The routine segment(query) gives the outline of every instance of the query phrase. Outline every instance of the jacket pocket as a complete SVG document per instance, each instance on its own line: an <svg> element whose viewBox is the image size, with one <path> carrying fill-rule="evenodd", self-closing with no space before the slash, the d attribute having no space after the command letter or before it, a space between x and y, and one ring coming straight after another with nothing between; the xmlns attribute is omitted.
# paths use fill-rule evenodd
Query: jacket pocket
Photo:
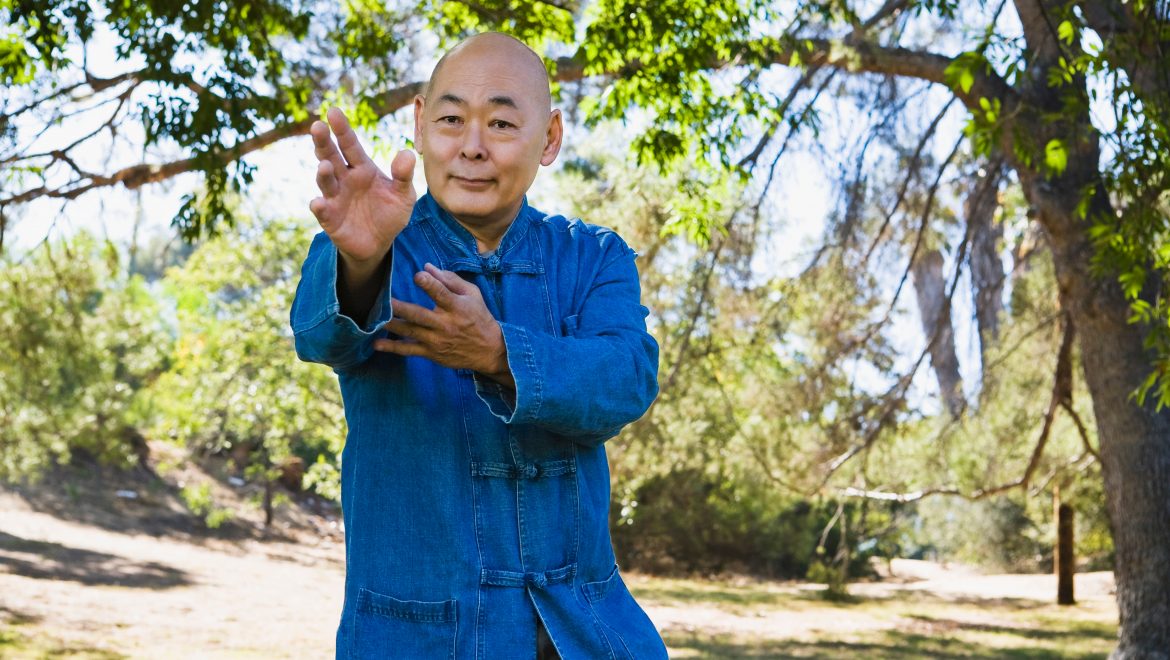
<svg viewBox="0 0 1170 660"><path fill-rule="evenodd" d="M454 658L457 627L457 615L456 600L436 601L421 601L401 600L363 588L359 588L354 624L352 660L392 658Z"/></svg>
<svg viewBox="0 0 1170 660"><path fill-rule="evenodd" d="M583 594L592 607L616 656L636 660L664 659L668 657L664 643L649 618L633 598L620 576L616 564L609 577L601 581L582 584Z"/></svg>

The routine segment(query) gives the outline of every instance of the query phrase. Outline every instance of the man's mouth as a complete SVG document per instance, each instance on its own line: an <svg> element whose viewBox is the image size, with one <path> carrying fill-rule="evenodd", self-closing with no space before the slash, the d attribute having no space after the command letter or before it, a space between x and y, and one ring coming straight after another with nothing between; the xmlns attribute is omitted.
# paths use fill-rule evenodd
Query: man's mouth
<svg viewBox="0 0 1170 660"><path fill-rule="evenodd" d="M451 178L462 185L474 187L478 187L485 186L493 182L493 180L489 178L465 177L456 175L452 175Z"/></svg>

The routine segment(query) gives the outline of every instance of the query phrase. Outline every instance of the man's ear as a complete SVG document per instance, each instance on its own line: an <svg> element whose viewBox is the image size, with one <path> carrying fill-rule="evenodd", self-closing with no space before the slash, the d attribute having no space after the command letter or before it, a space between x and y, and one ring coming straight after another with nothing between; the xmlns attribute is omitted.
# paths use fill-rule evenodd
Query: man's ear
<svg viewBox="0 0 1170 660"><path fill-rule="evenodd" d="M416 95L414 99L414 151L419 152L421 148L422 138L422 132L421 128L425 109L425 98L421 95Z"/></svg>
<svg viewBox="0 0 1170 660"><path fill-rule="evenodd" d="M555 160L559 152L561 146L563 135L563 123L562 114L560 109L553 109L550 116L546 136L546 145L542 152L540 163L545 166L551 165Z"/></svg>

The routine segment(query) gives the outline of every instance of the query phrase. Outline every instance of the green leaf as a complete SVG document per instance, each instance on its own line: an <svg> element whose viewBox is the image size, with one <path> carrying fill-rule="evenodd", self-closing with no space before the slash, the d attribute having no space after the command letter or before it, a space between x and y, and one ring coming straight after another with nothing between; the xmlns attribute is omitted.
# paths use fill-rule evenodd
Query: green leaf
<svg viewBox="0 0 1170 660"><path fill-rule="evenodd" d="M944 72L944 81L950 88L960 90L965 94L970 93L974 83L977 66L986 69L990 66L982 54L978 52L965 52L958 55L947 67Z"/></svg>
<svg viewBox="0 0 1170 660"><path fill-rule="evenodd" d="M1067 166L1067 151L1062 141L1058 139L1052 139L1046 144L1045 151L1045 166L1052 172L1057 175L1062 174Z"/></svg>
<svg viewBox="0 0 1170 660"><path fill-rule="evenodd" d="M1073 25L1070 21L1066 20L1060 23L1057 30L1059 38L1066 43L1071 45L1074 39L1075 39L1076 31Z"/></svg>

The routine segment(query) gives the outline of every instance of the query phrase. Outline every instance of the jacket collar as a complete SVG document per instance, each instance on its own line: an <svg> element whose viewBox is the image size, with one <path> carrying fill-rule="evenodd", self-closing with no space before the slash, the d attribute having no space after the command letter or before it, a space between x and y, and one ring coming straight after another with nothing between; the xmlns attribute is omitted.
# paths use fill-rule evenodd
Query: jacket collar
<svg viewBox="0 0 1170 660"><path fill-rule="evenodd" d="M526 250L517 250L530 229L532 211L525 196L516 217L507 229L494 253L486 257L480 255L474 236L444 209L428 192L418 201L415 218L433 238L433 246L442 256L446 263L445 268L458 272L489 273L542 273L544 269L527 257Z"/></svg>

